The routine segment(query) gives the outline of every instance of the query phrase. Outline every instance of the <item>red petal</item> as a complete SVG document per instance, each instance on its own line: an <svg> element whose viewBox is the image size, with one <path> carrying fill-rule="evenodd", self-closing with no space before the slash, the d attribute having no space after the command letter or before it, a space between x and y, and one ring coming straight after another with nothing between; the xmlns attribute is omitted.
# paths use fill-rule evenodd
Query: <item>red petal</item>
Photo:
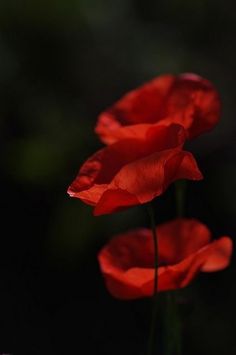
<svg viewBox="0 0 236 355"><path fill-rule="evenodd" d="M193 219L178 218L172 221L162 224L157 227L157 231L159 246L159 263L171 265L179 262L190 255L209 243L211 238L211 233L207 226L197 220Z"/></svg>
<svg viewBox="0 0 236 355"><path fill-rule="evenodd" d="M233 246L232 241L229 237L224 236L217 240L212 243L209 247L208 253L208 257L205 261L205 262L202 266L201 271L206 272L212 272L224 269L229 265L230 260L232 253Z"/></svg>
<svg viewBox="0 0 236 355"><path fill-rule="evenodd" d="M154 79L131 91L124 95L124 96L105 112L101 114L99 119L104 126L111 126L109 121L119 123L122 125L127 125L143 123L154 123L166 115L163 111L163 102L166 98L175 81L175 77L172 75L164 75Z"/></svg>
<svg viewBox="0 0 236 355"><path fill-rule="evenodd" d="M97 216L121 211L126 208L139 205L140 203L136 196L131 194L127 191L118 188L116 189L107 189L103 194L97 204L94 210L94 215Z"/></svg>
<svg viewBox="0 0 236 355"><path fill-rule="evenodd" d="M106 283L109 290L115 297L123 299L131 299L145 296L140 293L142 284L149 280L153 280L153 270L144 266L150 266L150 259L153 263L154 261L152 238L150 231L146 229L136 229L138 230L131 231L123 235L120 235L112 239L101 251L98 256L101 270L105 278ZM142 264L143 268L135 267Z"/></svg>
<svg viewBox="0 0 236 355"><path fill-rule="evenodd" d="M124 166L113 179L101 198L98 202L96 209L96 215L111 213L117 211L117 206L120 210L127 207L127 206L119 204L119 200L113 198L114 191L124 191L133 196L133 201L137 201L141 204L143 204L162 194L172 182L178 179L188 179L197 180L202 179L202 175L198 168L196 163L193 157L190 153L174 149L153 154L145 158L137 160L134 162ZM112 194L110 194L110 190L112 190ZM129 206L133 205L130 202Z"/></svg>
<svg viewBox="0 0 236 355"><path fill-rule="evenodd" d="M182 112L182 116L181 120L176 119L173 121L180 124L183 119L183 124L188 130L190 139L212 129L218 122L220 117L220 108L221 108L219 95L213 85L209 81L194 74L183 74L177 77L168 101L168 116L171 116L173 113ZM192 116L192 122L188 119ZM189 120L188 124L185 123Z"/></svg>
<svg viewBox="0 0 236 355"><path fill-rule="evenodd" d="M200 134L213 128L218 123L220 112L220 102L218 93L210 82L194 74L185 74L178 76L164 75L150 81L125 95L111 107L99 116L97 125L95 130L103 142L110 144L120 139L130 137L137 133L141 129L147 129L147 126L139 127L139 124L151 124L159 122L165 124L177 123L182 125L188 130L189 138L192 138ZM138 127L130 127L138 125Z"/></svg>
<svg viewBox="0 0 236 355"><path fill-rule="evenodd" d="M107 187L107 183L100 184L96 184L96 181L102 168L103 163L102 163L105 157L105 149L102 149L89 158L82 166L76 178L69 187L67 193L72 197L80 198L83 201L88 204L95 205L98 201Z"/></svg>
<svg viewBox="0 0 236 355"><path fill-rule="evenodd" d="M178 264L168 267L164 267L162 272L162 276L160 276L160 291L164 291L169 289L173 289L180 288L187 286L196 276L200 271L206 272L210 272L222 270L228 266L230 261L232 250L232 243L229 237L223 237L218 240L213 242L202 248L197 252L188 257Z"/></svg>

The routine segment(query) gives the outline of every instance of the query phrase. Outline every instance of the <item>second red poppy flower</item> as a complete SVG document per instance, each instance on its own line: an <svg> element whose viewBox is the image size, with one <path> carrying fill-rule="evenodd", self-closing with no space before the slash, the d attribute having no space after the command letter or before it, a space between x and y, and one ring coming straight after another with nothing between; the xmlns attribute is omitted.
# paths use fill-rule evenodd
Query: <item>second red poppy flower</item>
<svg viewBox="0 0 236 355"><path fill-rule="evenodd" d="M163 193L171 183L179 179L183 179L198 180L202 179L202 175L192 154L182 150L185 139L185 131L182 126L174 124L168 127L164 126L154 125L135 138L129 138L121 140L100 150L87 160L81 168L76 178L70 186L68 192L70 196L81 199L84 202L95 207L94 214L99 215L111 213L133 206L146 203L152 200Z"/></svg>

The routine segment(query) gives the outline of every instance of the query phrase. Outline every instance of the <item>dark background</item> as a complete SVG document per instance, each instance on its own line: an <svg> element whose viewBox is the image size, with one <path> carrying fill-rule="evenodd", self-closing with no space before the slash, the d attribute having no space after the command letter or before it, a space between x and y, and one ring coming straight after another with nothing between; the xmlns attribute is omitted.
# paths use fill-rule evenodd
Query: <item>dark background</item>
<svg viewBox="0 0 236 355"><path fill-rule="evenodd" d="M99 249L112 235L133 227L148 225L145 209L136 208L111 216L93 217L91 209L77 200L68 198L66 191L82 162L101 145L93 132L98 113L129 90L159 74L168 73L195 72L212 81L221 93L223 107L221 122L212 133L200 137L187 148L194 152L205 177L203 182L188 184L187 215L199 218L210 226L216 237L225 234L235 237L236 221L236 124L235 116L236 8L235 2L210 0L172 0L168 1L136 0L44 0L26 1L0 0L0 104L1 186L0 293L0 351L15 354L66 354L130 354L145 354L150 308L150 300L123 302L113 299L106 291L99 270L96 256ZM232 355L236 354L235 263L234 259L231 267L220 273L200 276L193 284L181 293L184 324L184 354L191 355L199 354ZM160 223L175 216L174 191L172 186L156 204L157 219Z"/></svg>

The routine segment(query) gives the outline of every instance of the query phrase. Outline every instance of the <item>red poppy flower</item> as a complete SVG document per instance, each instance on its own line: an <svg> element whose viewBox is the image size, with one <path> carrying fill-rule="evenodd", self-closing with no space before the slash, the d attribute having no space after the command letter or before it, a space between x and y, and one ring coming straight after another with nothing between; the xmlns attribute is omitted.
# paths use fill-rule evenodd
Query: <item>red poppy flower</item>
<svg viewBox="0 0 236 355"><path fill-rule="evenodd" d="M220 102L218 93L210 82L203 78L194 74L183 74L178 76L170 75L163 75L152 80L125 95L112 106L100 114L95 131L100 137L102 141L108 144L112 143L120 139L130 137L149 127L152 124L159 122L163 124L177 123L182 125L188 132L188 138L192 138L197 136L202 133L211 129L216 125L219 119L220 109Z"/></svg>
<svg viewBox="0 0 236 355"><path fill-rule="evenodd" d="M181 150L185 139L185 131L180 125L172 125L168 127L152 125L146 132L143 132L143 136L121 140L100 150L87 160L79 171L78 175L67 191L71 196L78 198L90 205L95 206L94 215L100 215L115 212L126 208L132 206L145 203L153 199L161 194L165 191L169 184L178 179L183 179L200 180L202 176L191 153Z"/></svg>
<svg viewBox="0 0 236 355"><path fill-rule="evenodd" d="M228 266L232 251L232 242L230 238L225 236L215 241L211 242L211 234L208 228L200 222L194 219L177 219L161 225L157 227L157 231L159 247L158 287L158 291L164 291L178 289L187 286L196 276L200 272L212 272L224 269ZM149 229L138 229L115 237L102 249L98 256L100 267L108 289L113 296L122 299L131 299L152 296L154 287L154 252L152 234Z"/></svg>

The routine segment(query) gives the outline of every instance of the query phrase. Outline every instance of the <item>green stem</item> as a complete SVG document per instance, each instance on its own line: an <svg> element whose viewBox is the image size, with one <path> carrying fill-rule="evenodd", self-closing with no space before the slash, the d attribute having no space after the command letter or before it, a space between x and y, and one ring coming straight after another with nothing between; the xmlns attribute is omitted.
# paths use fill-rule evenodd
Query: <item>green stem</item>
<svg viewBox="0 0 236 355"><path fill-rule="evenodd" d="M166 331L166 339L165 343L166 345L165 354L168 355L180 355L182 354L181 331L181 323L178 309L175 294L174 292L168 292L166 295L166 314L165 321L166 327L165 325Z"/></svg>
<svg viewBox="0 0 236 355"><path fill-rule="evenodd" d="M156 341L156 331L158 307L157 297L158 291L158 244L156 226L154 212L151 202L147 207L150 220L153 238L154 256L154 279L153 296L153 300L152 317L150 331L149 339L148 344L148 348L147 355L153 355L154 353Z"/></svg>
<svg viewBox="0 0 236 355"><path fill-rule="evenodd" d="M166 355L171 355L175 354L180 355L182 354L181 325L181 321L179 313L177 301L176 297L176 293L171 292L166 295L167 300L166 307L166 338ZM180 180L175 183L176 199L176 214L178 218L183 218L185 213L185 198L187 185L185 180Z"/></svg>
<svg viewBox="0 0 236 355"><path fill-rule="evenodd" d="M154 281L153 296L155 297L158 291L158 244L156 226L154 212L154 210L151 204L149 204L148 207L148 211L150 219L151 228L153 237L154 256Z"/></svg>

